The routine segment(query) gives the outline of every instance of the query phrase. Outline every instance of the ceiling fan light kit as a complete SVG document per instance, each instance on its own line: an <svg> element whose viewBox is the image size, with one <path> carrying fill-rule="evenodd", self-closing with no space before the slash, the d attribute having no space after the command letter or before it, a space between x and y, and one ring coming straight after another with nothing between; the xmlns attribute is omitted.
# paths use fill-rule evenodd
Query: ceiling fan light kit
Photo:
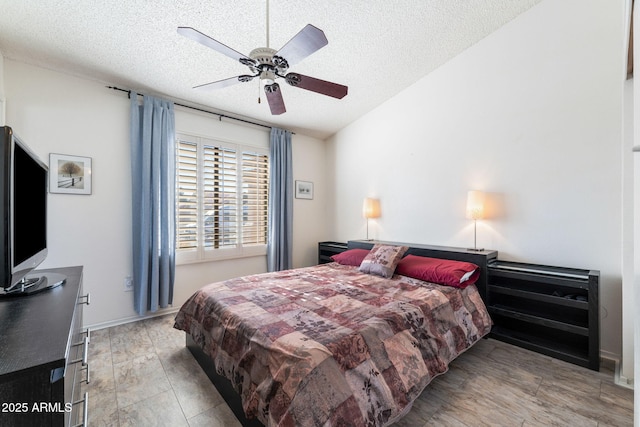
<svg viewBox="0 0 640 427"><path fill-rule="evenodd" d="M296 73L287 73L289 68L328 44L326 37L323 31L309 23L278 51L267 47L260 47L252 50L247 56L190 27L178 27L177 32L184 36L231 58L248 67L252 74L233 77L196 86L195 89L219 89L239 83L246 83L258 77L263 86L272 115L279 115L286 111L280 87L275 81L279 78L283 78L289 85L339 99L347 95L349 87Z"/></svg>

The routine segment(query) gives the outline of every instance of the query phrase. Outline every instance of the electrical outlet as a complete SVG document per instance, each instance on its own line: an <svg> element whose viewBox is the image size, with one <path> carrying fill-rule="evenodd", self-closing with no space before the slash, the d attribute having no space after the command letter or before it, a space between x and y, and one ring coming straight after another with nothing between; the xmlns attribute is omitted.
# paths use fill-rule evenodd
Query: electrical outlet
<svg viewBox="0 0 640 427"><path fill-rule="evenodd" d="M124 280L124 290L125 292L129 292L133 291L133 280L131 276L127 276Z"/></svg>

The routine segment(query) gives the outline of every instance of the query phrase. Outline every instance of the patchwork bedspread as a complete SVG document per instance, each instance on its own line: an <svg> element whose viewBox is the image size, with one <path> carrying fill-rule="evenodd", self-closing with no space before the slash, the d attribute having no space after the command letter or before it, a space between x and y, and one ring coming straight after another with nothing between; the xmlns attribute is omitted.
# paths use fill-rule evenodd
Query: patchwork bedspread
<svg viewBox="0 0 640 427"><path fill-rule="evenodd" d="M241 396L247 418L257 417L267 426L382 426L391 424L408 412L412 403L435 376L446 371L449 362L490 331L491 320L475 286L459 289L429 283L397 275L387 279L358 272L357 268L331 263L313 267L242 277L208 285L197 292L184 304L176 317L175 327L189 333L214 361L218 372L229 379Z"/></svg>

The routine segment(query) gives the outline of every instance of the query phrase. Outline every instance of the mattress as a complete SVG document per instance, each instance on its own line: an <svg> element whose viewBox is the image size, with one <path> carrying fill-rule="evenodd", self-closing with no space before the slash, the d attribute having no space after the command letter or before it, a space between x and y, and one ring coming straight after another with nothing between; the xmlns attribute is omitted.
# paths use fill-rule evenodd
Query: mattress
<svg viewBox="0 0 640 427"><path fill-rule="evenodd" d="M204 286L187 300L176 316L175 327L188 333L214 362L218 373L229 379L241 398L244 411L248 418L256 417L266 426L386 426L398 420L410 410L412 403L435 377L447 371L449 363L490 331L491 320L475 285L460 289L426 282L396 274L389 279L359 272L356 267L331 263L312 267L241 277Z"/></svg>

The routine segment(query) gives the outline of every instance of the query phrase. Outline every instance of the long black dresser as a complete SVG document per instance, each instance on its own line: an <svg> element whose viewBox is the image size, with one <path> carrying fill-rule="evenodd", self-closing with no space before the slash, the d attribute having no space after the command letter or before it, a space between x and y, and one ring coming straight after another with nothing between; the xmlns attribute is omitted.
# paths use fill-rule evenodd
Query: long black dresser
<svg viewBox="0 0 640 427"><path fill-rule="evenodd" d="M88 396L82 393L82 382L89 382L88 347L90 338L88 332L82 331L82 314L84 304L89 304L89 296L82 293L82 267L68 267L59 269L43 270L65 275L67 279L63 285L29 296L0 299L0 425L15 426L73 426L86 425Z"/></svg>

